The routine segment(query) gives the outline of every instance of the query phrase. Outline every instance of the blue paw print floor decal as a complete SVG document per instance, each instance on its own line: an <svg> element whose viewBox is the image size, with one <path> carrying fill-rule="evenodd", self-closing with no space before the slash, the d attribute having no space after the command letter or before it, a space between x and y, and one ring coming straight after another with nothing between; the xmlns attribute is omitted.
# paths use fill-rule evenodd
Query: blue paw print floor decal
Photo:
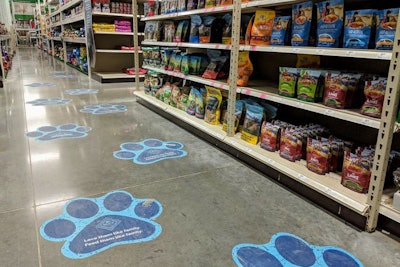
<svg viewBox="0 0 400 267"><path fill-rule="evenodd" d="M262 245L244 244L237 245L233 248L232 255L235 262L239 267L293 267L297 266L306 267L363 267L362 263L355 257L343 249L331 246L326 246L320 247L311 245L297 236L287 233L277 233L272 237L270 242Z"/></svg>
<svg viewBox="0 0 400 267"><path fill-rule="evenodd" d="M67 104L72 100L70 99L53 98L50 98L46 99L38 99L31 101L25 103L31 104L34 106L54 105L60 105Z"/></svg>
<svg viewBox="0 0 400 267"><path fill-rule="evenodd" d="M54 78L60 79L61 78L73 78L77 77L75 75L67 74L57 74L53 76L55 77Z"/></svg>
<svg viewBox="0 0 400 267"><path fill-rule="evenodd" d="M64 207L62 214L43 223L40 229L41 236L47 240L55 242L65 242L61 249L62 254L67 257L73 259L85 258L106 250L115 246L120 245L150 241L156 238L161 234L162 230L161 226L153 220L159 216L162 212L162 206L158 201L151 199L136 199L129 192L123 191L114 191L98 198L80 198L69 201Z"/></svg>
<svg viewBox="0 0 400 267"><path fill-rule="evenodd" d="M34 87L47 87L56 86L56 84L54 83L32 83L28 84L25 84L25 86Z"/></svg>
<svg viewBox="0 0 400 267"><path fill-rule="evenodd" d="M44 126L40 127L35 131L33 131L26 133L26 137L33 138L39 141L50 141L60 139L82 138L87 136L91 128L86 126L82 126L75 124L71 123L57 126Z"/></svg>
<svg viewBox="0 0 400 267"><path fill-rule="evenodd" d="M111 104L100 104L96 105L90 105L84 106L84 108L80 110L80 112L87 113L96 114L94 115L108 114L121 112L125 112L127 111L127 107L125 105Z"/></svg>
<svg viewBox="0 0 400 267"><path fill-rule="evenodd" d="M63 91L67 94L72 95L77 95L92 94L96 94L100 91L97 89L70 89Z"/></svg>
<svg viewBox="0 0 400 267"><path fill-rule="evenodd" d="M147 139L141 142L130 142L124 143L120 145L121 150L113 152L114 157L119 159L126 160L133 160L134 163L139 164L149 164L157 162L162 160L183 157L187 155L187 151L183 150L183 144L177 142L171 141L162 141L155 139Z"/></svg>

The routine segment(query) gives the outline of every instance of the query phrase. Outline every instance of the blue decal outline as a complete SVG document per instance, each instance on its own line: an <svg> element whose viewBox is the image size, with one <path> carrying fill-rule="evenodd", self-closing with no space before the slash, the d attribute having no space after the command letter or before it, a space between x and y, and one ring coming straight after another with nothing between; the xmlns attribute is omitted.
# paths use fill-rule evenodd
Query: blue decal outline
<svg viewBox="0 0 400 267"><path fill-rule="evenodd" d="M80 112L85 113L89 113L95 115L113 114L114 113L126 112L127 110L127 106L122 104L98 104L94 105L87 105L83 107L80 111Z"/></svg>
<svg viewBox="0 0 400 267"><path fill-rule="evenodd" d="M88 136L88 131L89 133L92 129L91 127L78 125L79 124L70 123L66 123L68 124L64 124L56 126L42 126L38 128L34 131L32 131L25 133L25 137L29 138L33 138L37 141L45 142L63 139L68 139L83 138L87 136ZM69 132L72 134L77 133L80 135L72 136L74 135L66 136L55 137L51 139L46 139L46 137L48 137L55 133L63 131L64 132ZM67 127L67 129L63 129L63 127ZM72 128L69 127L74 127Z"/></svg>

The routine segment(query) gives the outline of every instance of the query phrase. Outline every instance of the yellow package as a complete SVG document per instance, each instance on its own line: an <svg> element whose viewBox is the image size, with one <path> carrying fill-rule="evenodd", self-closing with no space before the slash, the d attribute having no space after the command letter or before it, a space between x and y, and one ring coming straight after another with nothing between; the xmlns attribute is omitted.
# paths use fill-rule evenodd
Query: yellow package
<svg viewBox="0 0 400 267"><path fill-rule="evenodd" d="M316 55L305 55L299 54L298 56L297 54L297 59L296 68L319 68L320 66L320 56Z"/></svg>
<svg viewBox="0 0 400 267"><path fill-rule="evenodd" d="M275 11L271 10L258 10L257 12L256 10L254 22L251 30L250 45L256 45L263 46L270 45L270 41L272 33L273 22L275 17Z"/></svg>
<svg viewBox="0 0 400 267"><path fill-rule="evenodd" d="M206 99L206 107L204 121L210 124L214 125L218 125L219 124L220 116L220 112L221 114L220 108L222 101L222 95L220 90L216 88L208 86L204 86L206 87L207 94Z"/></svg>
<svg viewBox="0 0 400 267"><path fill-rule="evenodd" d="M244 52L239 52L238 63L238 76L237 85L240 86L248 86L248 82L251 75L253 71L253 65L249 57L249 51L242 51Z"/></svg>
<svg viewBox="0 0 400 267"><path fill-rule="evenodd" d="M205 8L209 8L217 6L216 5L216 0L206 0L205 3Z"/></svg>

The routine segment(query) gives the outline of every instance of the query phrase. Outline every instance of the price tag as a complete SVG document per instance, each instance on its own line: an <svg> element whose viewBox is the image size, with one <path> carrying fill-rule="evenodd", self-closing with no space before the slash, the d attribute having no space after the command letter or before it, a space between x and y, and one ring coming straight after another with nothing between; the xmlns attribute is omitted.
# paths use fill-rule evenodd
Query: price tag
<svg viewBox="0 0 400 267"><path fill-rule="evenodd" d="M215 49L220 49L220 45L218 43L216 46L215 44Z"/></svg>
<svg viewBox="0 0 400 267"><path fill-rule="evenodd" d="M300 181L305 181L306 179L306 177L304 175L300 174L298 174L297 177Z"/></svg>
<svg viewBox="0 0 400 267"><path fill-rule="evenodd" d="M261 93L260 96L260 98L265 100L266 98L267 100L267 95L265 93Z"/></svg>
<svg viewBox="0 0 400 267"><path fill-rule="evenodd" d="M326 114L324 115L328 115L331 116L336 112L332 111L334 110L326 109L324 113Z"/></svg>
<svg viewBox="0 0 400 267"><path fill-rule="evenodd" d="M293 53L297 53L301 50L298 48L293 48L292 52L293 50Z"/></svg>
<svg viewBox="0 0 400 267"><path fill-rule="evenodd" d="M388 58L386 53L379 53L378 55L378 59L387 59Z"/></svg>
<svg viewBox="0 0 400 267"><path fill-rule="evenodd" d="M252 51L257 51L257 46L251 46L250 49Z"/></svg>
<svg viewBox="0 0 400 267"><path fill-rule="evenodd" d="M322 49L317 49L316 52L319 56L320 55L324 54L325 51Z"/></svg>
<svg viewBox="0 0 400 267"><path fill-rule="evenodd" d="M244 91L244 94L249 95L251 95L251 90L247 89Z"/></svg>
<svg viewBox="0 0 400 267"><path fill-rule="evenodd" d="M347 51L346 54L346 56L353 57L357 54L353 51Z"/></svg>
<svg viewBox="0 0 400 267"><path fill-rule="evenodd" d="M367 119L362 119L361 124L362 124L366 126L370 126L371 124L371 120Z"/></svg>

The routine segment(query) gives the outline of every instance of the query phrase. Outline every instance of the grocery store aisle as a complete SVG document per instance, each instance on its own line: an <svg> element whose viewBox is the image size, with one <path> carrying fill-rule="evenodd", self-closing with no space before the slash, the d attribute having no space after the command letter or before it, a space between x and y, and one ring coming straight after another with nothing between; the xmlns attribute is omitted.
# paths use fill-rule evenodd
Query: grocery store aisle
<svg viewBox="0 0 400 267"><path fill-rule="evenodd" d="M331 245L341 247L356 256L367 266L400 266L400 246L398 242L378 232L370 234L356 230L265 178L234 159L135 102L131 89L132 84L100 84L35 49L19 49L5 89L0 88L0 226L1 243L0 248L1 266L49 266L157 266L169 267L190 266L235 266L231 253L233 246L242 243L263 244L278 232L292 233L317 246ZM118 159L112 155L124 142L140 142L146 139L181 142L184 148L174 143L171 153L171 143L164 145L169 149L167 155L177 157L149 164L136 164L129 160ZM119 242L120 246L112 246L108 238L124 240L132 229L125 228L121 236L111 235L123 225L128 226L134 219L148 225L149 235L140 239L140 243ZM86 112L81 112L85 105L110 104L124 111L110 114L90 114L96 107L86 107ZM155 142L130 144L121 155L144 161L152 158L141 159L131 154L147 145L149 154ZM67 89L99 89L96 94L67 95ZM62 98L53 101L52 105L37 106L26 102L48 98ZM111 233L98 238L88 238L95 227ZM76 251L81 244L88 252L83 259ZM132 201L132 197L148 200L144 203ZM107 194L117 189L121 192ZM120 211L120 218L114 215Z"/></svg>

